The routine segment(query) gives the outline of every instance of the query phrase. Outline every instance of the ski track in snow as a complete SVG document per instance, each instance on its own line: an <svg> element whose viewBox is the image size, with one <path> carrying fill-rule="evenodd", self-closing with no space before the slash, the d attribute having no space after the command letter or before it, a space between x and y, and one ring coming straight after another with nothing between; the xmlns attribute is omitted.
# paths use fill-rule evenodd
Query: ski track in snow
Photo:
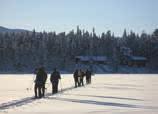
<svg viewBox="0 0 158 114"><path fill-rule="evenodd" d="M33 102L37 100L41 100L39 99L34 99L34 95L33 97L27 97L19 100L15 100L5 103L0 104L0 110L7 109L14 107L18 107L24 105L26 105ZM69 90L74 89L74 87L68 87L70 88L65 88L61 91L60 91L56 94L62 94L62 92ZM45 97L52 96L52 94L51 93L47 93L45 96Z"/></svg>

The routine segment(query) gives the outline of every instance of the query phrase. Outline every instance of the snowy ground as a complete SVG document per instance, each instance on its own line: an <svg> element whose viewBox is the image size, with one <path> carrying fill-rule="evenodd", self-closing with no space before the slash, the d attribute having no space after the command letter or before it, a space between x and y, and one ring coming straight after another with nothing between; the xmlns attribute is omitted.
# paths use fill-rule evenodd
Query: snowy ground
<svg viewBox="0 0 158 114"><path fill-rule="evenodd" d="M84 87L77 88L73 88L73 80L72 75L62 75L62 82L59 87L63 91L52 96L50 93L51 91L51 86L49 83L49 77L46 85L47 89L47 97L37 100L32 99L33 93L33 75L0 75L0 114L68 114L66 113L73 114L158 114L158 75L128 75L130 74L122 75L120 74L96 75L93 77L93 81L91 85L87 85Z"/></svg>

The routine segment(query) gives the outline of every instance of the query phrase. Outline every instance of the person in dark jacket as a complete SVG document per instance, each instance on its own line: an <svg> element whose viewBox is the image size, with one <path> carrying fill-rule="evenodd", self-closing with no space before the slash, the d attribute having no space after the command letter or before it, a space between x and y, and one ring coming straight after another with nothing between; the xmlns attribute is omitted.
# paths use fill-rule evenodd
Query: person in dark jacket
<svg viewBox="0 0 158 114"><path fill-rule="evenodd" d="M38 69L36 76L34 90L35 94L35 98L40 98L44 96L45 92L45 83L47 79L47 73L45 72L43 67L42 67ZM37 92L38 90L38 94Z"/></svg>
<svg viewBox="0 0 158 114"><path fill-rule="evenodd" d="M91 70L90 72L87 68L85 75L86 73L86 83L89 84L91 83Z"/></svg>
<svg viewBox="0 0 158 114"><path fill-rule="evenodd" d="M47 78L47 74L44 69L43 67L42 69L43 80L42 87L42 97L46 96L45 95L45 88L46 90L45 85Z"/></svg>
<svg viewBox="0 0 158 114"><path fill-rule="evenodd" d="M78 87L79 83L78 85L79 82L78 81L78 70L76 70L73 75L75 84L75 88Z"/></svg>
<svg viewBox="0 0 158 114"><path fill-rule="evenodd" d="M56 68L55 68L52 74L51 75L50 80L52 84L52 94L59 92L58 91L58 87L59 79L61 79L60 73L58 72Z"/></svg>
<svg viewBox="0 0 158 114"><path fill-rule="evenodd" d="M79 86L84 86L84 80L83 82L84 77L84 73L81 69L78 71L78 75L79 79L78 77L79 81Z"/></svg>

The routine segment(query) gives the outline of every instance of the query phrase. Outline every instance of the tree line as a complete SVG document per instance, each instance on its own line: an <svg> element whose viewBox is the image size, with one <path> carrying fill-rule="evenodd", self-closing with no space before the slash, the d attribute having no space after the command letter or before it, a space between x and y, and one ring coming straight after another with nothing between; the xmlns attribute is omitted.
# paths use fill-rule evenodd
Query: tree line
<svg viewBox="0 0 158 114"><path fill-rule="evenodd" d="M60 33L52 32L36 32L35 30L31 31L22 32L16 33L18 32L10 32L0 33L0 71L30 71L34 68L42 65L51 70L55 67L63 69L69 65L75 64L74 60L75 56L82 55L94 55L112 57L114 53L114 48L125 46L131 48L133 54L139 56L143 56L147 58L149 62L148 67L153 68L158 68L158 29L155 29L152 34L148 34L143 32L139 35L132 31L129 34L125 29L122 36L120 37L115 36L110 30L104 32L100 35L97 35L94 28L91 32L85 30L81 30L77 25L77 30L73 30L66 34L65 32Z"/></svg>

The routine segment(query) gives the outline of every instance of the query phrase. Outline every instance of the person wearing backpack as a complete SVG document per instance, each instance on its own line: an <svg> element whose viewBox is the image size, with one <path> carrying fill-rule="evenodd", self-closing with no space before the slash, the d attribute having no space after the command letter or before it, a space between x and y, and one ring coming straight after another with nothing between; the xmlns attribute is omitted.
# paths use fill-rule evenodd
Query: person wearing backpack
<svg viewBox="0 0 158 114"><path fill-rule="evenodd" d="M37 70L36 77L36 78L34 82L35 82L34 90L35 94L35 98L39 98L44 97L45 93L45 83L47 79L47 74L44 69L45 68L41 67Z"/></svg>
<svg viewBox="0 0 158 114"><path fill-rule="evenodd" d="M61 72L57 71L56 67L53 72L51 74L50 80L52 84L52 94L54 94L58 92L58 89L59 79L61 79L60 73Z"/></svg>

